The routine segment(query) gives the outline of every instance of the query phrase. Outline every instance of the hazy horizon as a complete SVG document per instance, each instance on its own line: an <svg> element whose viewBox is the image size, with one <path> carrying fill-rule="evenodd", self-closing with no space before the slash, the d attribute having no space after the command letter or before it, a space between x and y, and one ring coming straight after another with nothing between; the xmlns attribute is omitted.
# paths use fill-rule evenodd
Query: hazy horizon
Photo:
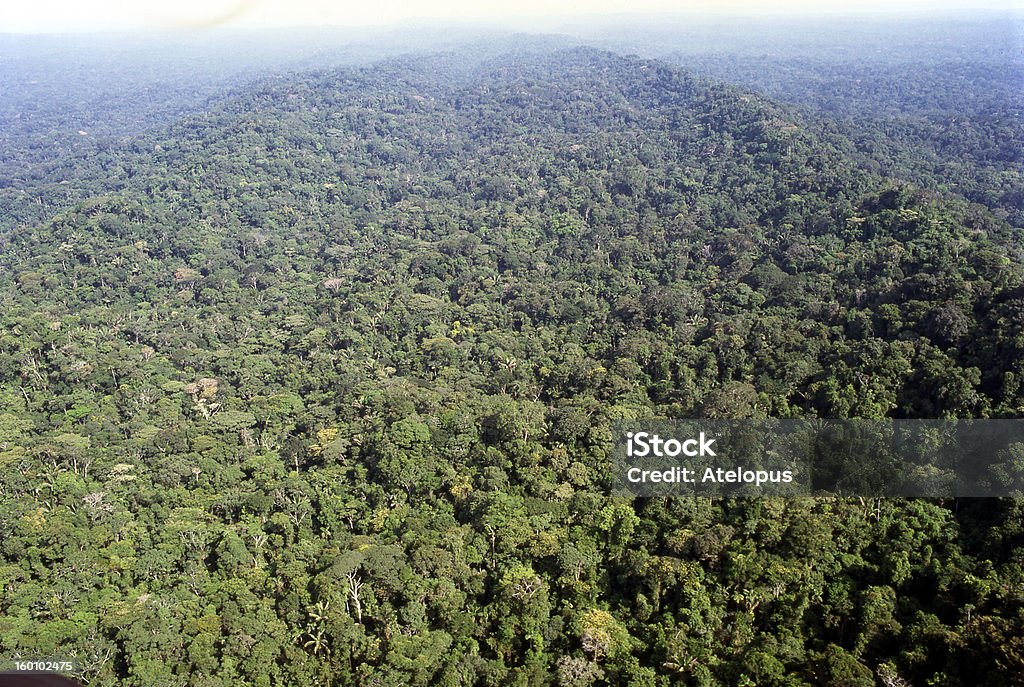
<svg viewBox="0 0 1024 687"><path fill-rule="evenodd" d="M913 0L851 2L847 0L782 0L766 4L746 0L704 1L639 0L627 3L617 0L521 0L513 5L485 6L461 0L440 0L432 3L419 0L385 0L372 6L353 3L331 3L324 0L189 0L173 3L129 3L122 0L91 0L80 2L65 0L42 0L38 2L0 7L0 33L16 34L93 33L124 31L185 31L207 29L265 29L323 27L348 28L385 28L440 24L518 29L549 29L562 22L623 17L634 19L679 16L767 18L772 17L796 18L861 17L904 15L929 16L955 16L1022 11L1024 4L1018 0L980 0L967 6L951 0L936 2Z"/></svg>

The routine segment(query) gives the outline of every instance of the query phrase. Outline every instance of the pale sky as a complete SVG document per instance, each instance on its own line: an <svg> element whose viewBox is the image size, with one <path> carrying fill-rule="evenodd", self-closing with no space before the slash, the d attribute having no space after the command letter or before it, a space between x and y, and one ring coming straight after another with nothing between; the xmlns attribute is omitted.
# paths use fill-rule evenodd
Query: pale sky
<svg viewBox="0 0 1024 687"><path fill-rule="evenodd" d="M1024 0L862 0L509 0L502 2L473 0L0 0L0 32L59 32L127 29L193 29L201 27L288 26L323 25L356 26L379 25L427 19L499 22L511 19L522 21L534 18L622 13L710 12L764 14L932 11L975 9L1024 9Z"/></svg>

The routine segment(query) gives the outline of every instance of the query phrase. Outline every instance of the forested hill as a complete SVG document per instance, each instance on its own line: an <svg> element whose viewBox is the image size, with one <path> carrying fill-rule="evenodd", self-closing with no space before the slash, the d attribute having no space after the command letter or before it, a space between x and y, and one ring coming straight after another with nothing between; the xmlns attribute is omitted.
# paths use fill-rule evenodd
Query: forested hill
<svg viewBox="0 0 1024 687"><path fill-rule="evenodd" d="M693 413L717 385L736 383L757 389L761 412L836 415L968 415L1017 412L1013 326L1020 261L1005 226L976 207L915 192L866 175L844 159L842 138L823 140L790 113L742 91L702 82L665 65L583 49L547 55L510 57L498 67L467 68L455 57L393 61L371 68L278 79L107 155L78 158L67 165L88 198L46 221L25 224L7 235L3 259L12 303L48 304L55 318L98 308L97 316L126 307L166 338L167 318L202 318L216 311L234 325L215 328L218 346L267 336L269 325L300 340L333 319L323 344L421 378L438 375L418 348L426 335L450 343L461 374L469 373L458 350L486 377L495 370L472 352L474 335L457 342L445 330L454 321L500 329L530 327L590 345L596 362L643 361L616 349L637 336L653 347L637 403L673 402L675 413ZM871 356L907 361L872 373L872 393L848 383L825 392L845 366L858 369ZM356 314L400 318L368 348L348 345L369 333L340 323ZM963 387L961 392L913 398L919 382ZM528 361L527 337L515 337L506 354ZM547 387L537 370L515 372L542 395ZM268 309L277 317L261 326L243 321ZM678 378L685 366L701 370L691 387ZM650 398L652 383L674 387L667 398ZM50 199L30 191L20 194L25 205ZM390 302L373 306L355 296L361 292ZM178 348L170 341L153 348L160 357ZM945 379L921 379L924 367Z"/></svg>
<svg viewBox="0 0 1024 687"><path fill-rule="evenodd" d="M957 19L896 16L857 19L851 16L824 18L742 18L717 24L669 18L640 25L628 21L593 25L588 39L622 53L634 52L668 60L706 76L750 88L781 102L792 103L827 128L836 128L856 144L856 156L870 169L940 191L954 191L984 205L1017 226L1024 226L1024 88L1020 14L988 14L971 10Z"/></svg>
<svg viewBox="0 0 1024 687"><path fill-rule="evenodd" d="M843 136L822 133L785 107L654 61L581 49L466 61L458 54L390 60L370 67L274 77L166 128L62 162L61 173L7 185L0 248L0 593L2 654L79 656L84 675L99 685L487 684L802 685L1017 684L1023 637L1020 505L925 502L620 500L607 497L609 422L622 417L1018 417L1024 410L1024 292L1019 235L983 208L864 173Z"/></svg>

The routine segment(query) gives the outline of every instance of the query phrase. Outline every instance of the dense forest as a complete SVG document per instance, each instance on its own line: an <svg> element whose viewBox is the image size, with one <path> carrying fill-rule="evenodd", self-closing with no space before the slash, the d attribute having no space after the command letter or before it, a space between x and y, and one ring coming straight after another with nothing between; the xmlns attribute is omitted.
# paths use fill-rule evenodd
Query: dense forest
<svg viewBox="0 0 1024 687"><path fill-rule="evenodd" d="M0 200L0 658L73 657L79 680L101 686L496 685L996 686L1024 684L1024 503L1011 499L626 499L609 495L610 423L624 419L706 417L1019 418L1024 412L1024 258L1021 237L1019 122L1012 115L975 125L955 179L933 129L887 130L878 111L830 119L825 108L786 104L659 60L588 48L540 49L416 54L368 64L277 73L180 108L163 101L125 134L48 153L33 126L8 131ZM988 125L1009 129L1003 148L982 150ZM868 145L900 138L905 145L876 152ZM956 99L936 95L950 117Z"/></svg>

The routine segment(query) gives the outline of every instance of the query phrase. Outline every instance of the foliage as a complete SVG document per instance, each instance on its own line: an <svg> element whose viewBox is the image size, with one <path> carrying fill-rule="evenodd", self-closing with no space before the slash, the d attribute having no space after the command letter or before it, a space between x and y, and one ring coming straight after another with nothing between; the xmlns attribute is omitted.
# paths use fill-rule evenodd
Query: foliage
<svg viewBox="0 0 1024 687"><path fill-rule="evenodd" d="M71 159L82 199L43 205L46 217L12 221L0 238L0 490L0 647L4 655L74 655L94 685L706 685L1015 684L1022 666L1022 506L1014 501L928 501L619 499L608 496L609 423L623 417L1017 417L1024 409L1024 291L1018 233L984 207L863 172L834 132L749 92L701 79L663 63L582 49L507 58L467 69L451 56L396 59L371 66L271 78L167 127L140 132L103 156Z"/></svg>

